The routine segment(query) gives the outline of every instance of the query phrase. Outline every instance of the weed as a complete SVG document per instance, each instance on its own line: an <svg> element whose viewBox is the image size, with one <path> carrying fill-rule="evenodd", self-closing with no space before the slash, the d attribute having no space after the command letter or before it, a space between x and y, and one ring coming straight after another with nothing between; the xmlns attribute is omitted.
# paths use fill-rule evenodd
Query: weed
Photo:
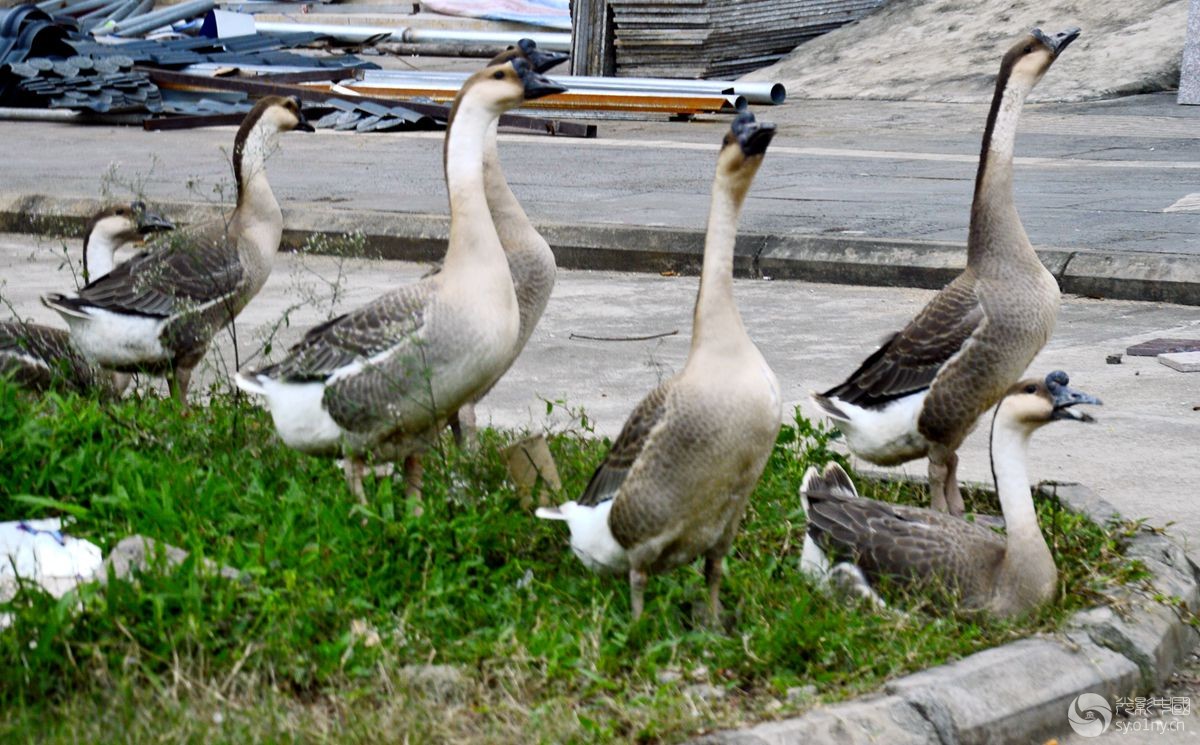
<svg viewBox="0 0 1200 745"><path fill-rule="evenodd" d="M266 741L291 740L539 742L675 742L705 730L794 713L813 698L788 700L788 688L814 684L820 700L836 700L875 688L891 678L1053 626L1072 611L1094 602L1106 582L1138 579L1140 569L1120 555L1133 525L1098 526L1041 498L1039 508L1063 570L1059 603L1012 624L935 610L918 597L905 599L907 614L846 603L817 590L797 571L804 527L796 491L805 468L834 459L831 431L798 418L783 429L730 557L722 596L732 617L727 634L696 627L691 609L704 603L703 579L694 568L652 578L644 620L631 624L626 582L592 575L570 554L562 525L532 519L505 478L501 450L521 434L482 430L477 454L464 454L448 443L430 453L425 478L425 513L416 517L403 508L402 489L389 479L368 480L366 505L352 500L335 465L290 451L276 440L267 413L219 394L184 418L169 398L128 399L108 408L74 395L25 396L0 380L0 520L59 514L74 516L71 532L108 548L134 532L186 548L195 559L146 573L136 581L85 586L77 598L57 600L30 588L0 606L14 621L0 636L0 731L10 738L62 741ZM605 447L577 422L575 430L549 437L567 495L581 492ZM244 583L205 574L200 557L236 567L250 576ZM879 487L897 498L914 500L913 489Z"/></svg>

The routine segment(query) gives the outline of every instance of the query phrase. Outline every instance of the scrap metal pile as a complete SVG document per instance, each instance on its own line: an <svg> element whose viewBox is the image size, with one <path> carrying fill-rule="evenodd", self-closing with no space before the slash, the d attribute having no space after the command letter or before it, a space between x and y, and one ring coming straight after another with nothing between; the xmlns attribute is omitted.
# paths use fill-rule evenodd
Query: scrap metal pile
<svg viewBox="0 0 1200 745"><path fill-rule="evenodd" d="M146 129L168 129L236 123L260 95L292 95L303 101L307 117L319 126L363 132L445 127L449 105L467 75L460 73L382 70L377 64L341 50L338 45L385 48L399 40L443 48L448 39L490 48L493 53L526 36L548 49L569 49L570 34L432 30L260 21L250 14L218 10L212 0L191 0L157 9L150 0L47 0L0 11L0 107L10 119L30 110L58 110L105 121L141 122ZM781 104L785 96L781 85L710 81L556 76L555 80L569 89L530 105L556 117L663 116L683 118L712 113L732 113L749 102ZM595 137L596 126L511 113L501 118L501 125L557 135Z"/></svg>

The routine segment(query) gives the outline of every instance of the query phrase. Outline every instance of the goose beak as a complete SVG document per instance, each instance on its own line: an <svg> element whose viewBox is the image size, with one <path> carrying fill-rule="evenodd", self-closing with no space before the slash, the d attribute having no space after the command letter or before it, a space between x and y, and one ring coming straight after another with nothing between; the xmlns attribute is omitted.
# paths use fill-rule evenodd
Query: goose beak
<svg viewBox="0 0 1200 745"><path fill-rule="evenodd" d="M1077 27L1072 27L1052 35L1048 35L1038 28L1033 29L1031 34L1048 48L1055 57L1056 57L1072 42L1080 35L1081 29Z"/></svg>
<svg viewBox="0 0 1200 745"><path fill-rule="evenodd" d="M528 38L521 38L516 46L535 71L539 73L544 73L568 59L570 55L545 51L537 49L536 42Z"/></svg>
<svg viewBox="0 0 1200 745"><path fill-rule="evenodd" d="M293 96L292 98L296 105L296 109L299 121L293 129L297 131L313 133L315 129L308 121L303 111L302 102L298 96Z"/></svg>
<svg viewBox="0 0 1200 745"><path fill-rule="evenodd" d="M743 153L747 158L763 154L772 140L776 132L775 124L768 122L758 122L750 111L746 110L738 114L731 126L732 131Z"/></svg>
<svg viewBox="0 0 1200 745"><path fill-rule="evenodd" d="M569 59L569 55L564 53L550 52L539 50L535 48L525 54L534 70L539 73L544 73Z"/></svg>
<svg viewBox="0 0 1200 745"><path fill-rule="evenodd" d="M516 67L524 84L524 100L531 100L559 93L565 92L567 88L550 80L534 70L531 66L523 64ZM513 62L522 62L520 59Z"/></svg>
<svg viewBox="0 0 1200 745"><path fill-rule="evenodd" d="M761 155L766 151L776 132L775 124L767 122L754 124L748 134L740 140L742 151L746 157Z"/></svg>
<svg viewBox="0 0 1200 745"><path fill-rule="evenodd" d="M151 234L156 232L174 230L175 226L173 222L167 218L155 212L143 208L139 213L138 224L138 230L140 234L145 235Z"/></svg>
<svg viewBox="0 0 1200 745"><path fill-rule="evenodd" d="M1069 387L1066 372L1056 371L1048 375L1045 382L1053 398L1053 412L1051 416L1051 421L1060 420L1087 422L1096 421L1087 413L1072 411L1072 407L1082 404L1102 405L1101 399Z"/></svg>

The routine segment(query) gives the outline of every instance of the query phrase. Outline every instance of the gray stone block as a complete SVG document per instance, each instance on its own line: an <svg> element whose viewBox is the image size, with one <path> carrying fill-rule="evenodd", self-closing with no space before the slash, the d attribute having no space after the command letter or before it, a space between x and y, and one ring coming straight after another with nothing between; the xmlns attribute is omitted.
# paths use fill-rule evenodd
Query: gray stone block
<svg viewBox="0 0 1200 745"><path fill-rule="evenodd" d="M1087 515L1092 521L1102 525L1121 519L1121 515L1113 505L1097 495L1091 490L1081 484L1073 483L1047 481L1039 484L1039 492L1046 495L1055 497L1066 507L1072 511Z"/></svg>
<svg viewBox="0 0 1200 745"><path fill-rule="evenodd" d="M1179 663L1185 659L1197 641L1197 633L1179 617L1179 611L1163 602L1135 593L1128 593L1124 602L1114 603L1123 610L1118 612L1111 606L1099 607L1077 613L1068 624L1069 631L1081 630L1095 643L1119 653L1136 664L1141 672L1141 686L1145 691L1160 687Z"/></svg>
<svg viewBox="0 0 1200 745"><path fill-rule="evenodd" d="M1156 592L1168 598L1176 599L1194 613L1200 610L1200 571L1177 543L1166 535L1144 530L1132 539L1126 551L1126 556L1141 560L1152 575L1150 583Z"/></svg>
<svg viewBox="0 0 1200 745"><path fill-rule="evenodd" d="M924 745L938 742L937 732L919 711L907 702L895 696L870 696L836 705L815 709L800 717L762 724L746 730L714 733L692 741L694 745L805 745L823 743L842 745Z"/></svg>
<svg viewBox="0 0 1200 745"><path fill-rule="evenodd" d="M913 704L937 729L940 742L967 745L1007 742L1026 742L1043 739L1064 729L1068 704L1083 691L1111 697L1134 690L1142 674L1136 665L1126 658L1083 637L1073 644L1034 637L980 652L965 659L895 680L885 687L886 692Z"/></svg>
<svg viewBox="0 0 1200 745"><path fill-rule="evenodd" d="M173 568L187 560L189 553L183 549L140 535L133 535L121 540L104 560L104 570L96 579L101 583L107 583L110 568L116 579L127 580L133 579L137 573L145 572L157 566ZM242 580L245 575L233 568L220 565L205 558L201 563L208 573L217 574L231 580Z"/></svg>
<svg viewBox="0 0 1200 745"><path fill-rule="evenodd" d="M1179 89L1177 101L1181 104L1200 105L1200 0L1191 0L1189 7L1187 29L1182 59Z"/></svg>
<svg viewBox="0 0 1200 745"><path fill-rule="evenodd" d="M1157 358L1160 363L1180 372L1200 372L1200 352L1178 352L1174 353L1159 354Z"/></svg>

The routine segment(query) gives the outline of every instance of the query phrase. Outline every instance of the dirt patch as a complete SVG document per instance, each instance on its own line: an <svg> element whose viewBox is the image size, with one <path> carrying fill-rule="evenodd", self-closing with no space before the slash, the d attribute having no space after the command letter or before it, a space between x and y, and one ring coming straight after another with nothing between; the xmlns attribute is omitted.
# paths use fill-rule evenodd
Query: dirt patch
<svg viewBox="0 0 1200 745"><path fill-rule="evenodd" d="M1038 25L1050 33L1072 25L1082 27L1083 33L1030 96L1030 101L1082 101L1177 88L1188 9L1187 0L983 0L893 0L876 13L802 45L778 63L746 76L750 80L777 80L787 85L789 97L974 102L990 100L994 78L1004 51L1024 31Z"/></svg>

